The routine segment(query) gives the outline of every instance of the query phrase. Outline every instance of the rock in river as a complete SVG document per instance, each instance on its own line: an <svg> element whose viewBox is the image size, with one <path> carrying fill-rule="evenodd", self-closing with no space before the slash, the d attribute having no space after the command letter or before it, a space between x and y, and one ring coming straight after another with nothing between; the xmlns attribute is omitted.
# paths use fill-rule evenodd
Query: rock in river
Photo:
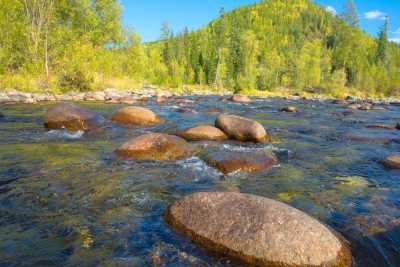
<svg viewBox="0 0 400 267"><path fill-rule="evenodd" d="M390 169L400 169L400 155L392 155L383 160L381 162L384 166Z"/></svg>
<svg viewBox="0 0 400 267"><path fill-rule="evenodd" d="M251 100L248 96L244 95L234 94L230 99L230 101L238 103L250 103L251 101Z"/></svg>
<svg viewBox="0 0 400 267"><path fill-rule="evenodd" d="M285 107L280 110L282 112L293 113L297 112L297 108L293 106L287 106L289 107Z"/></svg>
<svg viewBox="0 0 400 267"><path fill-rule="evenodd" d="M152 111L146 108L139 107L135 107L131 106L132 107L126 107L119 110L112 116L112 121L119 124L126 125L152 125L160 123L160 118Z"/></svg>
<svg viewBox="0 0 400 267"><path fill-rule="evenodd" d="M215 123L216 127L220 129L226 133L228 137L233 138L237 140L247 142L245 141L256 142L265 142L268 138L267 133L263 126L259 123L255 121L245 118L238 116L223 114L218 116Z"/></svg>
<svg viewBox="0 0 400 267"><path fill-rule="evenodd" d="M121 158L143 160L170 161L185 158L191 156L194 152L194 150L189 143L188 143L183 139L179 137L171 135L158 133L151 133L142 135L129 141L116 150L116 154Z"/></svg>
<svg viewBox="0 0 400 267"><path fill-rule="evenodd" d="M178 201L169 207L164 214L165 221L179 232L187 236L195 242L211 251L230 256L251 266L279 266L286 267L321 266L340 267L351 266L352 262L351 253L346 242L340 235L306 214L281 202L262 197L232 192L209 192L205 193L196 193L188 196Z"/></svg>
<svg viewBox="0 0 400 267"><path fill-rule="evenodd" d="M65 128L71 131L77 131L81 130L85 131L94 129L104 124L105 121L104 117L91 110L73 104L67 103L61 103L55 105L48 109L44 116L44 124L46 128L53 129L61 129Z"/></svg>
<svg viewBox="0 0 400 267"><path fill-rule="evenodd" d="M198 125L198 126L184 130L179 132L178 135L179 136L187 140L193 141L208 140L215 141L219 141L226 140L227 138L226 134L222 131L219 129L213 126L207 125Z"/></svg>
<svg viewBox="0 0 400 267"><path fill-rule="evenodd" d="M270 167L276 164L277 162L276 156L271 151L270 153L264 152L230 151L211 151L209 152L205 152L202 157L207 164L217 169L225 174L231 173L237 171L248 172L248 173L261 171Z"/></svg>

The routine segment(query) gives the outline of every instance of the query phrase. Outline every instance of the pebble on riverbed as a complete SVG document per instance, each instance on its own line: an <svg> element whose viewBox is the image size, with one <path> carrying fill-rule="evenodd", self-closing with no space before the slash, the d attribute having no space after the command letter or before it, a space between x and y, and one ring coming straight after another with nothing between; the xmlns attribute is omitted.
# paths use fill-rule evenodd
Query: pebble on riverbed
<svg viewBox="0 0 400 267"><path fill-rule="evenodd" d="M207 192L203 193L195 193L179 200L169 207L164 214L164 218L169 225L179 232L187 236L198 244L214 252L233 257L247 265L264 266L317 266L346 267L352 265L352 256L347 242L340 235L306 214L281 202L258 196L231 192Z"/></svg>

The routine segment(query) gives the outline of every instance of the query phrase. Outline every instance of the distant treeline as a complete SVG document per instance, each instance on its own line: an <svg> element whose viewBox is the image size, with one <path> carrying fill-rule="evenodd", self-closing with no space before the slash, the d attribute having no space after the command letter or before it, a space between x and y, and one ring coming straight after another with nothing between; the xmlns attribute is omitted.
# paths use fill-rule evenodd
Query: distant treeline
<svg viewBox="0 0 400 267"><path fill-rule="evenodd" d="M388 19L383 21L378 38L373 38L360 29L354 3L348 0L343 13L336 16L308 0L265 0L253 5L239 8L227 14L221 9L221 16L202 29L191 32L185 29L175 35L166 23L161 27L161 40L151 43L141 43L140 38L134 31L123 27L121 23L121 8L117 0L0 0L0 87L24 90L90 90L109 86L129 88L135 82L147 82L172 87L179 87L183 85L202 85L218 89L227 89L238 92L249 90L284 90L288 88L293 92L307 91L326 94L339 95L343 93L361 93L365 95L400 95L400 46L388 40Z"/></svg>

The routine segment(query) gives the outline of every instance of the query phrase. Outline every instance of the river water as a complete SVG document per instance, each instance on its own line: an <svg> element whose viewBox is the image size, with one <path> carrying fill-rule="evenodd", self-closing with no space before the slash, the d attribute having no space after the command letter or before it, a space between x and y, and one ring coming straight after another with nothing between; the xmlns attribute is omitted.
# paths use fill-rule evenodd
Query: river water
<svg viewBox="0 0 400 267"><path fill-rule="evenodd" d="M42 125L42 116L51 103L31 105L21 104L2 104L0 111L6 115L0 121L0 266L236 266L230 260L209 254L172 230L163 222L162 213L169 204L190 193L200 191L236 191L264 196L285 202L320 220L339 232L350 242L356 266L400 266L400 172L384 169L378 161L399 151L400 131L365 128L369 124L383 123L393 125L400 121L400 106L385 106L385 110L358 111L348 114L343 106L325 102L301 100L292 101L279 98L259 99L248 105L217 101L217 97L188 97L196 101L185 106L197 112L179 113L174 103L158 105L152 100L143 104L166 120L164 124L148 128L138 127L122 128L110 123L103 129L84 134L58 131L46 131ZM114 150L131 138L150 131L167 132L200 124L213 124L217 114L203 112L211 107L259 121L266 127L273 140L268 144L246 144L229 141L217 145L233 150L274 149L279 159L279 165L257 174L236 173L224 176L195 157L175 162L150 162L120 161L114 154ZM123 105L98 103L80 103L108 117ZM297 106L299 113L282 113L277 110L288 105ZM352 135L369 141L352 141ZM211 144L202 142L195 144L203 147Z"/></svg>

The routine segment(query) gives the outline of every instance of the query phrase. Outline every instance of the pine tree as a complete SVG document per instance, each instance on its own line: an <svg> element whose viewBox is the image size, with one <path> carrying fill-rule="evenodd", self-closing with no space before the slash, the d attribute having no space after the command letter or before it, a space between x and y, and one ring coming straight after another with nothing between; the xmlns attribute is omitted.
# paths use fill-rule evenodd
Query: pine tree
<svg viewBox="0 0 400 267"><path fill-rule="evenodd" d="M347 0L346 4L344 6L342 14L340 16L347 24L353 27L358 28L359 26L359 21L356 10L356 7L353 0Z"/></svg>
<svg viewBox="0 0 400 267"><path fill-rule="evenodd" d="M376 59L377 62L386 63L387 59L388 41L388 18L386 17L383 25L379 33L377 42Z"/></svg>

